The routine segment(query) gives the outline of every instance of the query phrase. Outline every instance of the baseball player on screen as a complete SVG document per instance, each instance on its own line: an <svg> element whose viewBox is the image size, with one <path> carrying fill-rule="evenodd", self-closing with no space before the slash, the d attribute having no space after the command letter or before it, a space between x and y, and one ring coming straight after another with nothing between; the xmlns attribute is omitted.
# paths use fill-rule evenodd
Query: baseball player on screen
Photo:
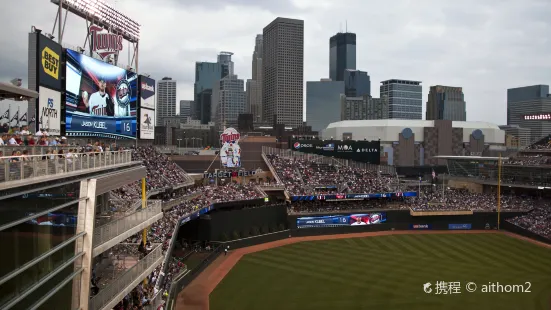
<svg viewBox="0 0 551 310"><path fill-rule="evenodd" d="M358 216L354 219L356 219L356 222L355 222L350 225L367 225L367 223L362 221L362 217Z"/></svg>
<svg viewBox="0 0 551 310"><path fill-rule="evenodd" d="M113 103L112 99L106 91L106 82L103 78L99 78L99 90L88 97L88 92L84 91L82 92L82 96L85 107L88 109L91 115L95 115L104 116L113 115ZM108 114L108 108L112 112Z"/></svg>

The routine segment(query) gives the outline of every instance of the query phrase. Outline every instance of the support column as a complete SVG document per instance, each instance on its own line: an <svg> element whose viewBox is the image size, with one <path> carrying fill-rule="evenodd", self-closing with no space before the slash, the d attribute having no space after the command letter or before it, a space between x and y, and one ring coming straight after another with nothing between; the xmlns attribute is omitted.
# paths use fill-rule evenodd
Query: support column
<svg viewBox="0 0 551 310"><path fill-rule="evenodd" d="M75 248L75 252L78 253L82 250L85 254L75 261L75 269L84 268L80 277L76 277L73 283L72 309L77 309L88 310L90 290L90 284L92 273L92 250L93 252L92 240L94 233L95 205L96 203L96 179L81 181L79 198L88 198L79 202L77 220L76 235L85 231L84 237L76 240Z"/></svg>

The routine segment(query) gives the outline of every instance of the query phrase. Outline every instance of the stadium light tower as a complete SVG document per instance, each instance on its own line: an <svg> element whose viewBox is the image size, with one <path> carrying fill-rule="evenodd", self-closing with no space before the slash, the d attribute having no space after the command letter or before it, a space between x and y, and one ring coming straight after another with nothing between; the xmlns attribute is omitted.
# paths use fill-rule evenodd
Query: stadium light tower
<svg viewBox="0 0 551 310"><path fill-rule="evenodd" d="M138 72L138 48L140 36L140 24L117 10L102 0L51 0L52 3L58 6L53 28L51 33L54 34L57 26L57 42L62 45L67 16L69 12L78 16L85 20L88 29L94 25L102 28L112 34L120 35L125 40L132 45L132 56L131 53L131 48L128 48L128 55L129 61L128 66ZM90 31L87 31L85 40L84 49L88 43L92 52L92 43ZM118 50L115 56L115 63L118 58ZM62 13L65 8L65 14Z"/></svg>

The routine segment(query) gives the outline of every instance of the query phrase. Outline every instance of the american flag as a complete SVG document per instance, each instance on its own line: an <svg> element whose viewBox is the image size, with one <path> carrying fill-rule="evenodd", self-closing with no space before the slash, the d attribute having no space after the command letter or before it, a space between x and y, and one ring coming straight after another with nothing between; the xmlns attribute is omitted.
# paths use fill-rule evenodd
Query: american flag
<svg viewBox="0 0 551 310"><path fill-rule="evenodd" d="M433 168L432 173L432 178L435 179L436 178L436 174Z"/></svg>

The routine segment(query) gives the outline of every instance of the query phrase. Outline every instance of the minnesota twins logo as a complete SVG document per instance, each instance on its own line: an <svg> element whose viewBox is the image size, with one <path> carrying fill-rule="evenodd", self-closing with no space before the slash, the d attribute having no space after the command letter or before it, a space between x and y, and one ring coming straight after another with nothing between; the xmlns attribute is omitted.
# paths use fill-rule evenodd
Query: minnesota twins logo
<svg viewBox="0 0 551 310"><path fill-rule="evenodd" d="M116 100L120 107L126 108L130 103L131 97L132 97L130 83L129 85L128 81L123 79L118 82L116 89Z"/></svg>

